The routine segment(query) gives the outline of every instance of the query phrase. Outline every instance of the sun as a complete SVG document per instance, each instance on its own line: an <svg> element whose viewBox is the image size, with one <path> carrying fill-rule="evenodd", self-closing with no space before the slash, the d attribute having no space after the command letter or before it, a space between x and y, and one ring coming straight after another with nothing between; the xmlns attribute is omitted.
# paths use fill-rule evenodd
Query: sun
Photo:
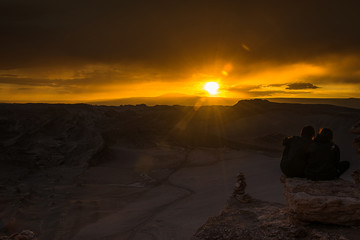
<svg viewBox="0 0 360 240"><path fill-rule="evenodd" d="M206 84L205 82L204 88L210 95L214 95L218 94L218 90L220 86L219 85L217 82L207 82Z"/></svg>

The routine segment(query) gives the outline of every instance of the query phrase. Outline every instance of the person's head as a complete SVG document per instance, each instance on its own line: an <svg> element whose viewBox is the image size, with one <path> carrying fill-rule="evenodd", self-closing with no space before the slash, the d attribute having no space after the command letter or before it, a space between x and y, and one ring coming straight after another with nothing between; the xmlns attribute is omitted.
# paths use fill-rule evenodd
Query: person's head
<svg viewBox="0 0 360 240"><path fill-rule="evenodd" d="M332 141L333 139L333 134L332 130L331 130L328 128L321 128L319 132L319 137L323 140L328 141Z"/></svg>
<svg viewBox="0 0 360 240"><path fill-rule="evenodd" d="M306 126L302 128L301 132L301 136L304 137L311 139L313 139L313 138L315 135L315 130L312 126L308 125L310 126Z"/></svg>

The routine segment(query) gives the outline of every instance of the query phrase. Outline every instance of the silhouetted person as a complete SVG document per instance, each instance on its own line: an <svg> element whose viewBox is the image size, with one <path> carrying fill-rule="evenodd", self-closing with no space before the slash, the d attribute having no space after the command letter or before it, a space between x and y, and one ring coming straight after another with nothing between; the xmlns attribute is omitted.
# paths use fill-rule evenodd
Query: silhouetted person
<svg viewBox="0 0 360 240"><path fill-rule="evenodd" d="M313 144L313 140L312 140L315 135L315 129L311 126L305 126L301 132L301 136L294 136L283 139L283 144L285 147L282 157L280 165L281 169L283 173L287 177L305 177L304 171L309 157L308 152L309 154L309 147Z"/></svg>
<svg viewBox="0 0 360 240"><path fill-rule="evenodd" d="M340 162L340 151L338 146L333 143L333 134L331 130L327 128L322 128L319 132L318 136L314 140L314 142L310 148L310 155L309 159L308 164L305 170L306 177L312 180L331 180L336 179L348 169L350 164L348 161L344 161Z"/></svg>

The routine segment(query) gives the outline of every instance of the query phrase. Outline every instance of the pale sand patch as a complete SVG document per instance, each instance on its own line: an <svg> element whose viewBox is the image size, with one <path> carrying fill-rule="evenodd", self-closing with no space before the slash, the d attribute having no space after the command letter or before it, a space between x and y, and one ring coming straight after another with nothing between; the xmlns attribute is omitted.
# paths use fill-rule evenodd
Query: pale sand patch
<svg viewBox="0 0 360 240"><path fill-rule="evenodd" d="M209 159L208 164L206 159L199 159L201 163L206 165L194 167L183 167L170 176L161 186L153 188L136 200L115 213L99 219L94 223L81 227L78 232L72 239L76 240L85 239L178 239L190 239L193 234L209 217L217 214L225 205L232 192L236 176L239 171L244 172L247 178L248 186L247 191L254 197L272 201L284 202L282 191L282 185L279 180L280 174L279 165L279 159L265 156L260 153L233 151L225 149L216 151L217 162L213 159ZM208 156L203 148L189 153L189 159Z"/></svg>

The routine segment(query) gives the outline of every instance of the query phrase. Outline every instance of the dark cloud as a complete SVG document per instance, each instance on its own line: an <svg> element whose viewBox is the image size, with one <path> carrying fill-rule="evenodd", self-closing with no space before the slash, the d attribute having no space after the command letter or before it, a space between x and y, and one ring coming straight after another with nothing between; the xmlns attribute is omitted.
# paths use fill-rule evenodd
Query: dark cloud
<svg viewBox="0 0 360 240"><path fill-rule="evenodd" d="M265 86L268 87L280 87L287 86L286 89L291 90L295 90L310 89L314 89L321 88L311 83L307 83L303 82L305 83L290 83L274 84L270 84Z"/></svg>
<svg viewBox="0 0 360 240"><path fill-rule="evenodd" d="M181 1L122 1L114 0L102 1L98 0L78 1L15 1L0 1L0 26L2 30L0 40L0 68L4 69L24 67L53 65L70 66L88 64L114 64L112 63L145 65L160 70L185 70L198 65L211 63L216 59L230 59L236 62L247 63L260 61L293 62L313 60L329 54L360 54L360 35L357 30L360 19L358 12L360 1L347 1L346 4L338 1L288 1L282 0L274 2L266 1L219 1L215 0ZM251 51L243 48L244 43Z"/></svg>
<svg viewBox="0 0 360 240"><path fill-rule="evenodd" d="M287 84L288 87L285 89L294 90L311 89L316 89L320 87L314 85L310 83L290 83L292 84Z"/></svg>
<svg viewBox="0 0 360 240"><path fill-rule="evenodd" d="M0 78L10 77L11 78L18 77L18 75L14 74L0 74Z"/></svg>
<svg viewBox="0 0 360 240"><path fill-rule="evenodd" d="M54 86L54 82L51 81L47 79L40 79L30 78L12 77L0 77L0 83L3 84L15 85L30 86Z"/></svg>
<svg viewBox="0 0 360 240"><path fill-rule="evenodd" d="M0 77L0 84L14 85L25 86L31 86L35 87L37 86L46 87L57 88L72 87L87 86L91 86L104 85L104 83L102 83L100 78L91 77L87 78L67 79L58 79L36 78L4 78ZM115 80L109 79L105 84L115 83Z"/></svg>
<svg viewBox="0 0 360 240"><path fill-rule="evenodd" d="M303 79L304 81L313 83L318 84L335 83L340 84L360 84L360 55L356 56L352 56L343 58L334 58L336 59L331 58L329 59L330 63L325 64L325 67L329 69L329 73L323 75L317 76L309 76Z"/></svg>
<svg viewBox="0 0 360 240"><path fill-rule="evenodd" d="M49 76L36 77L36 74L30 72L28 77L26 71L23 75L11 74L0 74L0 84L5 84L8 86L19 87L19 86L28 88L35 87L46 87L56 89L63 89L67 91L67 93L92 92L97 92L99 87L104 87L115 86L121 83L133 84L151 82L151 81L164 82L168 81L168 79L180 81L189 77L188 75L180 72L171 74L166 71L160 73L154 72L148 69L130 68L123 68L115 66L95 66L89 70L80 70L71 72L70 76L60 78L48 77Z"/></svg>
<svg viewBox="0 0 360 240"><path fill-rule="evenodd" d="M296 91L276 90L269 90L266 88L270 86L275 87L280 87L285 85L287 84L273 84L271 85L254 85L236 86L229 88L225 89L228 91L232 92L245 94L250 97L267 97L280 94L283 95L291 95L304 94L308 94L312 92L306 91ZM299 89L310 89L308 88L296 88Z"/></svg>
<svg viewBox="0 0 360 240"><path fill-rule="evenodd" d="M326 75L328 76L312 76L306 77L305 81L310 81L316 83L322 84L327 83L333 83L341 85L344 84L360 84L360 74L356 75L349 73L349 75L343 74L336 76Z"/></svg>
<svg viewBox="0 0 360 240"><path fill-rule="evenodd" d="M266 86L273 87L280 87L285 85L287 84L270 84Z"/></svg>
<svg viewBox="0 0 360 240"><path fill-rule="evenodd" d="M31 91L34 89L30 88L17 88L18 91Z"/></svg>

